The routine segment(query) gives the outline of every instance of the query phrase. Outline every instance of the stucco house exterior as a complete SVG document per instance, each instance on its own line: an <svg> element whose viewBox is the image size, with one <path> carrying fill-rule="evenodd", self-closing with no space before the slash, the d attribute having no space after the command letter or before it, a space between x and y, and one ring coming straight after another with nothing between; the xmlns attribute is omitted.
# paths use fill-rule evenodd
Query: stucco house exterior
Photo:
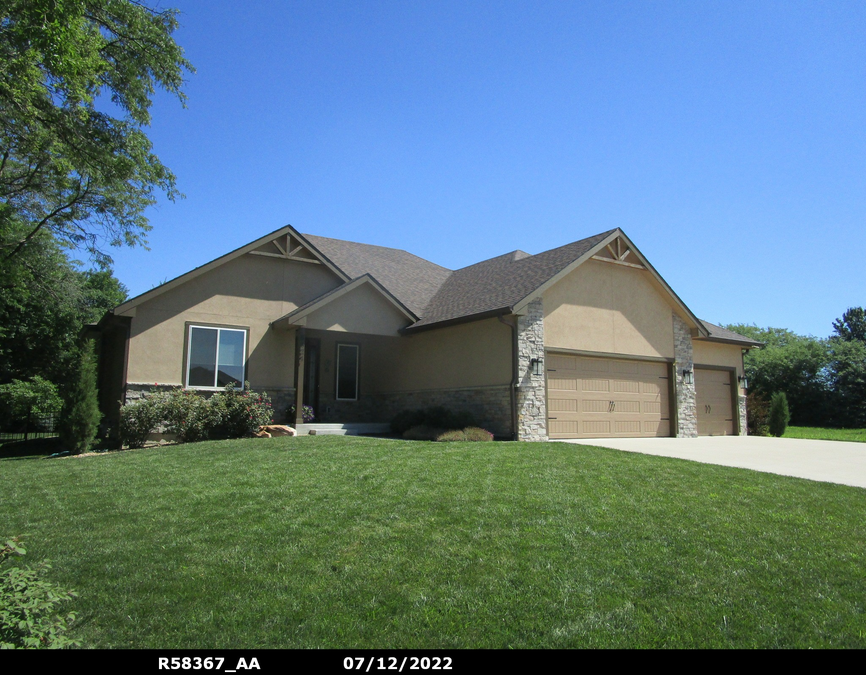
<svg viewBox="0 0 866 675"><path fill-rule="evenodd" d="M208 391L248 379L252 388L270 393L278 421L285 421L286 408L297 401L314 408L318 422L387 422L400 410L438 405L471 411L481 424L500 437L528 440L625 436L692 436L746 433L743 352L759 344L696 317L619 228L534 255L519 250L453 271L401 250L301 234L289 225L117 306L93 328L100 355L100 399L109 426L115 426L121 405L136 400L153 388L184 387Z"/></svg>

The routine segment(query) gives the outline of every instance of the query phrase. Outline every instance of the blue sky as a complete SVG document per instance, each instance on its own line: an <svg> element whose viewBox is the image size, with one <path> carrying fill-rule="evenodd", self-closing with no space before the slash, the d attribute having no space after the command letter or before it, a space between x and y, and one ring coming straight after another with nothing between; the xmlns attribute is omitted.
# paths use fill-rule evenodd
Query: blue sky
<svg viewBox="0 0 866 675"><path fill-rule="evenodd" d="M453 269L519 248L534 253L620 226L698 317L717 323L758 323L825 337L846 307L866 305L866 276L862 273L866 225L866 2L720 2L226 2L191 0L162 3L182 10L176 38L197 70L184 89L190 98L186 110L167 95L157 95L149 134L162 161L174 171L186 200L162 203L150 212L150 249L113 249L116 274L136 295L288 223L306 233L401 248Z"/></svg>

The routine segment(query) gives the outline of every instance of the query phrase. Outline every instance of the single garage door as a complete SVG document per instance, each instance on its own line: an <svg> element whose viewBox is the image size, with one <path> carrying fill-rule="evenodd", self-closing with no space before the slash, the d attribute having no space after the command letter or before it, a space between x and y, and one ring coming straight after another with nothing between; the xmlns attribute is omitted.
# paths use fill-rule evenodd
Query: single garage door
<svg viewBox="0 0 866 675"><path fill-rule="evenodd" d="M550 438L583 438L661 436L671 436L669 394L669 365L664 362L636 361L581 356L557 353L547 353L547 374L548 434Z"/></svg>
<svg viewBox="0 0 866 675"><path fill-rule="evenodd" d="M732 396L732 373L728 370L719 370L696 367L694 372L695 376L696 400L697 404L697 424L698 436L732 435L735 433L734 426Z"/></svg>

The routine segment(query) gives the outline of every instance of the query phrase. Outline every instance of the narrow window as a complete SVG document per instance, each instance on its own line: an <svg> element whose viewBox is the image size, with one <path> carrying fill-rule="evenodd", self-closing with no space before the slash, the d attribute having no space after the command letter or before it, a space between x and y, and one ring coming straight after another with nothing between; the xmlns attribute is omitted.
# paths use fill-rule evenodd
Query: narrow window
<svg viewBox="0 0 866 675"><path fill-rule="evenodd" d="M190 326L189 331L187 386L201 388L221 388L231 383L239 386L243 386L246 348L246 331L233 329Z"/></svg>
<svg viewBox="0 0 866 675"><path fill-rule="evenodd" d="M339 344L337 347L337 387L336 398L339 400L357 400L358 396L358 381L359 347L356 345L347 345Z"/></svg>

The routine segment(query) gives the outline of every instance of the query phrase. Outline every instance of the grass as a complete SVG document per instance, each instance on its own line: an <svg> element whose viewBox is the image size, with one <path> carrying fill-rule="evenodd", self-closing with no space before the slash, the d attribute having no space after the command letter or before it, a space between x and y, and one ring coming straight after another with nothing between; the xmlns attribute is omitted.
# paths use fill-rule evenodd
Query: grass
<svg viewBox="0 0 866 675"><path fill-rule="evenodd" d="M90 647L181 648L294 648L833 647L866 647L866 490L671 459L567 444L465 443L445 444L326 436L214 442L71 459L14 458L1 461L5 487L0 492L0 537L24 534L29 561L53 560L52 580L78 592L75 635Z"/></svg>
<svg viewBox="0 0 866 675"><path fill-rule="evenodd" d="M789 427L785 430L784 438L794 438L843 441L866 442L866 429L842 429L809 427Z"/></svg>

